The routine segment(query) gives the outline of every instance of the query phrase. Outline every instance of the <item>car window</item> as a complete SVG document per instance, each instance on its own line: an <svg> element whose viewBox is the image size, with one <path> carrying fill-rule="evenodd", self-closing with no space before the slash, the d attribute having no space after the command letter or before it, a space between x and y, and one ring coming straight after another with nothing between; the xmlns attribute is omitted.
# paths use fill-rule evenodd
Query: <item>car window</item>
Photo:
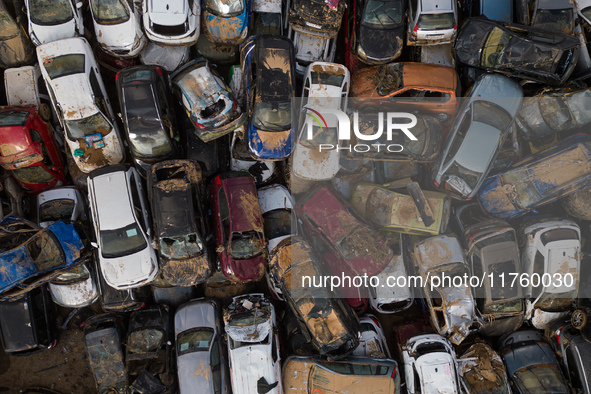
<svg viewBox="0 0 591 394"><path fill-rule="evenodd" d="M147 243L139 228L135 222L129 225L119 229L111 230L100 230L101 255L105 258L116 258L136 253L146 248Z"/></svg>
<svg viewBox="0 0 591 394"><path fill-rule="evenodd" d="M34 318L33 327L30 327L35 331L36 339L38 344L48 344L49 340L48 335L48 325L46 319L46 308L45 310L46 302L43 296L43 292L38 290L31 293L30 302L28 303L32 309L32 314Z"/></svg>
<svg viewBox="0 0 591 394"><path fill-rule="evenodd" d="M453 137L453 139L447 155L444 162L448 162L455 156L458 151L471 124L472 110L468 110L464 115L464 117L458 128L457 132Z"/></svg>
<svg viewBox="0 0 591 394"><path fill-rule="evenodd" d="M410 6L412 11L416 11L417 9L417 0L410 0ZM414 15L410 16L413 18L414 18Z"/></svg>
<svg viewBox="0 0 591 394"><path fill-rule="evenodd" d="M97 23L104 25L118 24L126 22L130 19L130 14L128 8L125 4L124 0L91 0L90 2L94 18Z"/></svg>
<svg viewBox="0 0 591 394"><path fill-rule="evenodd" d="M0 40L7 40L16 36L19 34L19 27L4 7L0 7Z"/></svg>
<svg viewBox="0 0 591 394"><path fill-rule="evenodd" d="M47 73L50 79L55 79L66 76L85 72L85 56L82 54L71 54L45 59L43 61L43 66Z"/></svg>
<svg viewBox="0 0 591 394"><path fill-rule="evenodd" d="M511 125L513 119L509 113L496 104L486 101L478 100L473 103L473 119L475 122L479 122L487 124L499 130L504 131Z"/></svg>
<svg viewBox="0 0 591 394"><path fill-rule="evenodd" d="M510 34L498 27L492 29L487 38L484 46L482 50L481 63L484 67L496 68L501 66L503 62L503 54L510 39Z"/></svg>
<svg viewBox="0 0 591 394"><path fill-rule="evenodd" d="M575 390L582 390L583 386L581 381L581 377L578 372L579 368L578 367L577 359L575 355L575 345L571 345L566 351L566 356L567 364L566 366L569 373L569 379L571 384Z"/></svg>
<svg viewBox="0 0 591 394"><path fill-rule="evenodd" d="M40 134L40 133L33 129L29 129L32 140L41 144L41 152L43 156L43 164L50 168L54 165L52 161L48 150Z"/></svg>
<svg viewBox="0 0 591 394"><path fill-rule="evenodd" d="M139 191L137 187L135 176L134 174L131 174L130 179L130 183L129 183L132 196L132 200L133 206L137 221L138 221L144 233L148 232L147 230L141 202L140 197Z"/></svg>
<svg viewBox="0 0 591 394"><path fill-rule="evenodd" d="M210 361L212 372L214 391L215 394L218 394L222 392L221 370L220 355L219 343L217 339L215 339L211 348Z"/></svg>
<svg viewBox="0 0 591 394"><path fill-rule="evenodd" d="M559 228L544 232L541 236L541 240L544 246L549 242L553 242L563 240L579 240L579 235L577 231L572 229L563 228Z"/></svg>
<svg viewBox="0 0 591 394"><path fill-rule="evenodd" d="M220 187L218 195L220 216L221 228L222 226L223 239L222 243L225 244L227 243L230 236L230 223L229 210L227 198L224 189Z"/></svg>
<svg viewBox="0 0 591 394"><path fill-rule="evenodd" d="M528 393L548 392L559 393L557 392L568 393L569 391L557 366L548 364L535 364L523 368L514 373L514 377L516 382L519 387L521 392Z"/></svg>
<svg viewBox="0 0 591 394"><path fill-rule="evenodd" d="M541 279L544 272L544 258L540 252L537 250L534 259L533 274L537 274ZM536 298L539 296L543 289L542 281L540 280L539 286L535 287L532 284L532 298Z"/></svg>
<svg viewBox="0 0 591 394"><path fill-rule="evenodd" d="M40 231L27 242L26 247L31 257L38 272L42 272L65 265L65 257L59 243L53 234L49 231Z"/></svg>
<svg viewBox="0 0 591 394"><path fill-rule="evenodd" d="M29 7L28 14L31 20L35 24L45 26L57 25L65 23L71 20L74 16L70 0L29 0L28 5Z"/></svg>
<svg viewBox="0 0 591 394"><path fill-rule="evenodd" d="M318 364L329 370L342 374L353 374L352 369L350 364L343 362L318 362Z"/></svg>
<svg viewBox="0 0 591 394"><path fill-rule="evenodd" d="M214 333L212 328L198 328L192 330L186 331L180 334L177 339L177 352L179 356L189 353L199 351L208 351L210 347L211 342Z"/></svg>

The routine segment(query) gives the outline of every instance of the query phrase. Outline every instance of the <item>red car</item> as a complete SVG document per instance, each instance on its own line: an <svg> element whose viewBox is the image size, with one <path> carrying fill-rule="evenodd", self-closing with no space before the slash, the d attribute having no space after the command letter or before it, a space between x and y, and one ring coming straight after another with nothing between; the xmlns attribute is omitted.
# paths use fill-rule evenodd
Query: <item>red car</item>
<svg viewBox="0 0 591 394"><path fill-rule="evenodd" d="M0 165L11 173L25 190L36 193L61 185L65 182L65 178L63 161L53 134L53 130L40 117L35 106L31 105L0 107Z"/></svg>
<svg viewBox="0 0 591 394"><path fill-rule="evenodd" d="M266 243L263 230L263 220L258 200L256 187L252 176L245 172L228 172L215 177L210 187L211 195L212 216L215 228L216 244L216 251L223 274L233 282L246 282L260 280L263 276L265 271L267 259L266 252Z"/></svg>
<svg viewBox="0 0 591 394"><path fill-rule="evenodd" d="M341 285L340 289L349 304L356 312L361 313L367 308L369 279L359 287L352 278L357 276L362 277L366 274L368 278L373 275L379 274L395 255L385 240L367 224L357 219L352 213L352 209L347 202L338 197L332 189L325 186L315 188L302 198L296 207L297 216L302 222L305 235L313 244L327 266L326 270L330 275L340 277L347 276L351 277L352 286Z"/></svg>

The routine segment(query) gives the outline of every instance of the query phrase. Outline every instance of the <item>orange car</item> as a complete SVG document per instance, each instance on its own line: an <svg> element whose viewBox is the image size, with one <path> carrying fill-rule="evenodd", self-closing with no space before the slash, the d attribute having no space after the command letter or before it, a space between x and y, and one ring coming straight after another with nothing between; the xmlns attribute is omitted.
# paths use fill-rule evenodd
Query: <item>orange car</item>
<svg viewBox="0 0 591 394"><path fill-rule="evenodd" d="M436 114L442 121L454 116L460 102L456 99L460 96L460 85L458 76L454 68L445 66L420 63L412 63L392 63L381 66L365 68L360 70L353 75L352 80L350 97L367 98L377 99L381 98L386 100L375 101L377 105L386 102L395 102L398 109L402 104L407 110L411 106L418 110L422 110ZM366 104L365 99L362 104Z"/></svg>

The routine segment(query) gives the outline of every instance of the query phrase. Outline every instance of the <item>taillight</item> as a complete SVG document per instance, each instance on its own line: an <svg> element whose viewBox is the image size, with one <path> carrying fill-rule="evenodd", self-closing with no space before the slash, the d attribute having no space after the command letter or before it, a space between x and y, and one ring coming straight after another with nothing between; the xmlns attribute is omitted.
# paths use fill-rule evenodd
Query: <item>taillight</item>
<svg viewBox="0 0 591 394"><path fill-rule="evenodd" d="M457 30L457 22L454 23L454 28L452 29Z"/></svg>
<svg viewBox="0 0 591 394"><path fill-rule="evenodd" d="M198 122L195 122L195 126L201 130L204 130L205 128L206 127Z"/></svg>
<svg viewBox="0 0 591 394"><path fill-rule="evenodd" d="M433 180L433 184L437 187L441 186L440 185L436 180Z"/></svg>
<svg viewBox="0 0 591 394"><path fill-rule="evenodd" d="M118 81L119 76L120 72L119 71L116 75L115 80Z"/></svg>
<svg viewBox="0 0 591 394"><path fill-rule="evenodd" d="M380 327L380 324L376 317L372 316L370 317L373 322L374 322L377 327Z"/></svg>
<svg viewBox="0 0 591 394"><path fill-rule="evenodd" d="M413 37L417 37L417 34L418 28L417 24L415 24L412 35Z"/></svg>
<svg viewBox="0 0 591 394"><path fill-rule="evenodd" d="M214 181L215 184L217 185L221 185L221 181L220 176L217 176Z"/></svg>
<svg viewBox="0 0 591 394"><path fill-rule="evenodd" d="M162 69L159 67L155 67L155 68L158 73L158 74L162 76Z"/></svg>
<svg viewBox="0 0 591 394"><path fill-rule="evenodd" d="M391 373L391 377L393 380L396 375L397 371L397 366L394 366L392 374Z"/></svg>

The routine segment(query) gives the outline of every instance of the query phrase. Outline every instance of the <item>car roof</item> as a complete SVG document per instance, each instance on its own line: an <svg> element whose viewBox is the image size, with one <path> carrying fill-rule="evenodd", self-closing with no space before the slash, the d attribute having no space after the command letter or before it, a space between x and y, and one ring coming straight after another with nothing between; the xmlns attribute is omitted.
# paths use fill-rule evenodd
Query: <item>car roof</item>
<svg viewBox="0 0 591 394"><path fill-rule="evenodd" d="M174 316L174 322L175 336L189 329L200 327L205 327L214 329L214 331L218 331L216 323L216 306L215 301L203 299L194 300L179 307Z"/></svg>
<svg viewBox="0 0 591 394"><path fill-rule="evenodd" d="M180 182L177 180L165 180L155 184L153 188L153 204L156 204L154 219L158 224L158 236L164 236L171 237L184 235L196 232L196 228L194 219L195 215L193 204L192 189L191 184Z"/></svg>
<svg viewBox="0 0 591 394"><path fill-rule="evenodd" d="M135 222L129 197L129 189L126 171L117 171L108 173L89 179L93 185L94 201L96 206L100 230L119 229ZM127 199L121 197L126 195L122 193L127 193ZM120 196L116 199L112 196Z"/></svg>
<svg viewBox="0 0 591 394"><path fill-rule="evenodd" d="M238 232L254 230L258 230L262 231L263 222L256 188L253 178L249 176L240 176L238 177L227 178L222 181L222 186L226 195L230 212L231 231Z"/></svg>
<svg viewBox="0 0 591 394"><path fill-rule="evenodd" d="M453 0L421 0L421 12L442 12L449 11L453 10Z"/></svg>
<svg viewBox="0 0 591 394"><path fill-rule="evenodd" d="M279 98L292 97L294 88L293 83L293 73L292 44L287 38L263 36L257 39L255 48L256 52L257 76L257 91L259 96L270 98Z"/></svg>

